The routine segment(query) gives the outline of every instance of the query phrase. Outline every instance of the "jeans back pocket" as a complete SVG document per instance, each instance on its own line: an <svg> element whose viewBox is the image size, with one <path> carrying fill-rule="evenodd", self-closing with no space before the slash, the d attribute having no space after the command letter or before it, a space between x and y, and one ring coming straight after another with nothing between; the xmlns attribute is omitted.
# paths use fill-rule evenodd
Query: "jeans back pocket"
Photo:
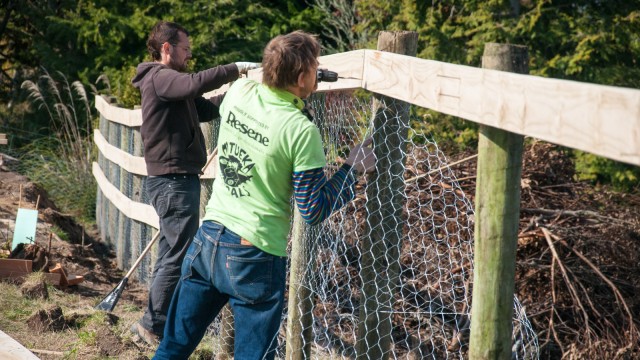
<svg viewBox="0 0 640 360"><path fill-rule="evenodd" d="M232 288L236 297L250 304L256 304L267 300L272 294L273 290L273 256L256 249L252 249L256 252L260 252L259 256L249 257L243 257L228 255L226 259L226 263Z"/></svg>

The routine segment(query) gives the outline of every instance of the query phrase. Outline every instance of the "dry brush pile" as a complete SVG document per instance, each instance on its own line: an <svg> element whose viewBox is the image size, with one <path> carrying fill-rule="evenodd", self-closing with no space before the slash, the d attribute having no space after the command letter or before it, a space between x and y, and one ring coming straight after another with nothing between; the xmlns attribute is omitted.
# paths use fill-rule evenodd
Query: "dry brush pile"
<svg viewBox="0 0 640 360"><path fill-rule="evenodd" d="M516 275L516 293L538 338L540 359L580 359L584 358L633 359L640 357L640 323L634 314L640 314L640 194L620 193L575 180L572 159L561 147L535 141L525 146L521 190L521 206ZM467 349L469 319L459 315L469 312L471 294L473 217L469 207L475 194L475 157L460 155L467 160L450 167L456 180L436 174L416 177L434 168L428 151L413 150L407 162L403 236L412 240L403 242L400 251L400 291L394 295L393 340L396 355L438 358L442 356L464 357ZM317 285L337 294L327 303L328 295L316 303L315 316L328 327L341 352L355 345L357 320L362 285L361 270L363 254L362 239L367 233L366 207L364 196L330 219L335 224L329 237L345 239L335 248L320 252L316 265L319 273L331 274L330 281ZM421 317L420 313L443 313L458 314L451 318ZM442 331L435 331L432 323L437 320Z"/></svg>

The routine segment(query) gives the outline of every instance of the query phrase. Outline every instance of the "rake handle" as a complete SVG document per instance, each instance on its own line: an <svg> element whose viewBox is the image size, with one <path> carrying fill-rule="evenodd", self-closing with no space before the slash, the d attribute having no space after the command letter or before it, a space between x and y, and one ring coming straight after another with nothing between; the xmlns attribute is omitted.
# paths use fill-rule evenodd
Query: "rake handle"
<svg viewBox="0 0 640 360"><path fill-rule="evenodd" d="M158 230L151 240L147 245L135 262L125 276L125 278L129 278L151 248L153 245L158 239L160 235L160 231Z"/></svg>

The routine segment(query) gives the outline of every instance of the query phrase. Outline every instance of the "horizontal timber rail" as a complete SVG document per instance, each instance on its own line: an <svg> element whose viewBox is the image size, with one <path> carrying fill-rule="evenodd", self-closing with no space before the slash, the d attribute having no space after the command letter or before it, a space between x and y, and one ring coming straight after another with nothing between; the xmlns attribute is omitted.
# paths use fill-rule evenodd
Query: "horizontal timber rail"
<svg viewBox="0 0 640 360"><path fill-rule="evenodd" d="M318 91L330 91L360 88L408 102L415 105L482 124L584 151L622 162L640 166L640 90L518 74L422 59L408 56L373 50L358 50L320 57L320 67L329 69L340 74L336 83L320 82ZM97 98L96 107L107 119L129 126L138 126L142 123L141 110L128 110L108 105L103 99ZM249 73L250 78L261 79L261 70L254 70ZM226 91L225 87L209 94L214 94Z"/></svg>
<svg viewBox="0 0 640 360"><path fill-rule="evenodd" d="M320 57L320 67L339 73L338 82L320 82L318 92L357 89L363 89L404 101L411 104L493 127L591 153L618 161L640 166L640 90L532 76L440 62L375 50L358 50ZM107 134L95 129L94 140L102 156L133 174L146 177L146 167L141 153L135 156L106 141ZM95 102L100 115L109 122L136 129L142 124L141 109L130 110L112 105L98 95ZM138 206L133 199L123 204L113 204L124 213L135 214L134 218L150 226L157 226L157 216L150 206ZM110 188L99 181L100 190L116 201L126 198L112 194L118 187ZM250 78L260 81L262 76L260 68L249 72ZM202 179L214 179L216 166L211 166ZM226 91L226 86L204 95L210 96Z"/></svg>

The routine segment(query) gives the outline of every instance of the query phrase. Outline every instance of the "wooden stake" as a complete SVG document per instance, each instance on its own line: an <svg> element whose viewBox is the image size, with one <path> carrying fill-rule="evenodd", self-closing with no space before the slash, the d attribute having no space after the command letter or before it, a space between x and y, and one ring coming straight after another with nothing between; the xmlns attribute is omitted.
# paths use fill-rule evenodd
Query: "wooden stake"
<svg viewBox="0 0 640 360"><path fill-rule="evenodd" d="M51 248L52 238L52 234L53 236L52 232L50 232L49 237L48 245L47 256L50 256Z"/></svg>
<svg viewBox="0 0 640 360"><path fill-rule="evenodd" d="M39 206L40 195L38 195L35 207L36 211L37 210Z"/></svg>
<svg viewBox="0 0 640 360"><path fill-rule="evenodd" d="M41 354L45 355L64 356L64 352L55 351L39 349L27 349L33 353Z"/></svg>
<svg viewBox="0 0 640 360"><path fill-rule="evenodd" d="M307 266L316 259L313 253L314 246L307 235L308 227L303 219L297 206L294 211L293 218L289 279L288 312L286 350L285 360L299 360L311 358L311 353L313 298L311 291L308 286L304 286Z"/></svg>
<svg viewBox="0 0 640 360"><path fill-rule="evenodd" d="M469 352L469 360L489 360L510 359L512 355L511 343L512 339L512 320L514 299L516 254L519 219L520 187L524 136L481 124L478 147L478 160L477 164L475 242L475 266L474 271L471 334ZM498 70L523 73L528 73L528 57L527 48L523 46L496 44L486 44L483 59L483 67Z"/></svg>
<svg viewBox="0 0 640 360"><path fill-rule="evenodd" d="M373 136L374 152L377 156L375 180L368 184L366 205L370 233L362 238L362 248L366 250L361 257L362 292L360 302L356 344L357 360L373 359L380 360L388 359L391 352L393 323L392 318L394 297L398 290L400 266L399 257L403 234L403 226L406 222L403 217L405 183L403 177L406 161L407 136L409 125L409 104L393 98L376 94L372 104L375 114ZM378 37L378 50L412 56L416 56L418 36L417 32L405 31L392 32L383 30Z"/></svg>

